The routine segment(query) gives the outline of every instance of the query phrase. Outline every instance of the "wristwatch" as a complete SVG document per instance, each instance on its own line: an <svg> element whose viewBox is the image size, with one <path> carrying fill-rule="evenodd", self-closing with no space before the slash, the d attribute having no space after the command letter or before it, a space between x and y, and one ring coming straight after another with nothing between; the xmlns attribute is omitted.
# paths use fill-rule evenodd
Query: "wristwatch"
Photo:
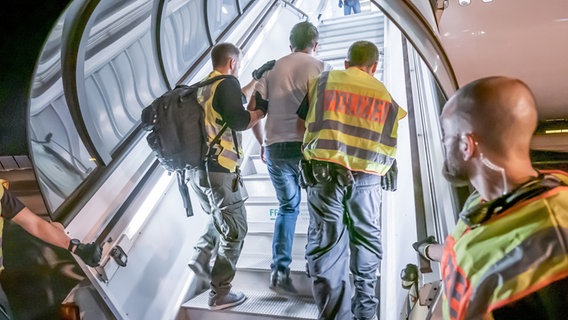
<svg viewBox="0 0 568 320"><path fill-rule="evenodd" d="M79 245L80 244L80 240L76 239L71 239L68 247L68 251L72 252L73 253Z"/></svg>

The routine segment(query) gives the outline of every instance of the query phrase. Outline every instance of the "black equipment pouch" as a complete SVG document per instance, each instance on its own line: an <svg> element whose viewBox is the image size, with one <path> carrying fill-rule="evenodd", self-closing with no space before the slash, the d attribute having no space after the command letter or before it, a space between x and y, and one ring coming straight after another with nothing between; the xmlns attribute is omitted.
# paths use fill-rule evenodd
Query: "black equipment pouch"
<svg viewBox="0 0 568 320"><path fill-rule="evenodd" d="M300 187L306 189L307 187L311 187L315 185L317 182L314 177L312 170L312 167L310 161L303 159L301 159L299 164L300 174Z"/></svg>
<svg viewBox="0 0 568 320"><path fill-rule="evenodd" d="M328 162L316 161L311 161L311 167L315 181L318 183L324 183L332 181L332 176L330 168L331 166L332 165Z"/></svg>
<svg viewBox="0 0 568 320"><path fill-rule="evenodd" d="M354 183L354 177L352 171L342 166L338 165L334 165L334 171L333 169L334 176L340 186L345 187L349 187L353 185Z"/></svg>

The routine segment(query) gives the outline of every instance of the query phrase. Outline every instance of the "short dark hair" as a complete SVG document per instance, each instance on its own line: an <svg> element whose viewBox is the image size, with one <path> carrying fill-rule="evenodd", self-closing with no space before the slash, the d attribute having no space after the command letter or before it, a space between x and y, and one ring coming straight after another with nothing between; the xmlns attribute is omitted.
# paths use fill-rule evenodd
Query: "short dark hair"
<svg viewBox="0 0 568 320"><path fill-rule="evenodd" d="M350 47L348 51L347 59L350 66L362 66L369 67L378 61L379 56L379 52L377 47L374 43L367 41L358 41L353 43Z"/></svg>
<svg viewBox="0 0 568 320"><path fill-rule="evenodd" d="M299 50L303 50L307 48L314 48L317 42L319 37L319 33L316 27L310 22L305 21L295 24L290 32L290 38L289 36L290 43L293 49Z"/></svg>
<svg viewBox="0 0 568 320"><path fill-rule="evenodd" d="M214 68L216 67L225 65L230 58L235 57L239 57L241 53L240 49L231 43L219 43L212 48L211 54L212 64Z"/></svg>

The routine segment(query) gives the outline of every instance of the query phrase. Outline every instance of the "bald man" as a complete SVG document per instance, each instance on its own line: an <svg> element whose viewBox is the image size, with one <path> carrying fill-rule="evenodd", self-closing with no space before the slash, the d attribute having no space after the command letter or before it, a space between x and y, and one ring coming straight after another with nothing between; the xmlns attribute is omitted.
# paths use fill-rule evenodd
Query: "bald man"
<svg viewBox="0 0 568 320"><path fill-rule="evenodd" d="M529 156L530 141L537 124L537 113L534 98L529 88L520 80L503 77L490 77L471 82L456 92L445 105L441 117L442 132L445 149L444 177L456 185L472 184L476 190L466 202L453 233L447 237L442 251L440 245L432 245L422 253L436 261L441 255L441 265L444 288L442 306L445 319L568 319L568 174L560 171L539 172L533 168Z"/></svg>

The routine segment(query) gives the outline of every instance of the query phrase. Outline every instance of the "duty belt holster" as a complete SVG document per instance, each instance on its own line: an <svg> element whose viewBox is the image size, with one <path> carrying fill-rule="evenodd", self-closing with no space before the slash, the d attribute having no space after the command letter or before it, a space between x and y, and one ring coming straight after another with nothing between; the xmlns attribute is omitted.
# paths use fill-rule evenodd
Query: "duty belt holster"
<svg viewBox="0 0 568 320"><path fill-rule="evenodd" d="M311 166L310 162L307 160L302 159L299 164L300 174L300 179L299 183L301 188L306 189L313 186L317 183L314 177Z"/></svg>
<svg viewBox="0 0 568 320"><path fill-rule="evenodd" d="M300 186L303 188L311 187L319 183L327 183L335 180L340 186L345 187L353 185L354 181L353 173L344 167L333 163L322 161L309 161L304 159L300 161L300 174L301 172Z"/></svg>

